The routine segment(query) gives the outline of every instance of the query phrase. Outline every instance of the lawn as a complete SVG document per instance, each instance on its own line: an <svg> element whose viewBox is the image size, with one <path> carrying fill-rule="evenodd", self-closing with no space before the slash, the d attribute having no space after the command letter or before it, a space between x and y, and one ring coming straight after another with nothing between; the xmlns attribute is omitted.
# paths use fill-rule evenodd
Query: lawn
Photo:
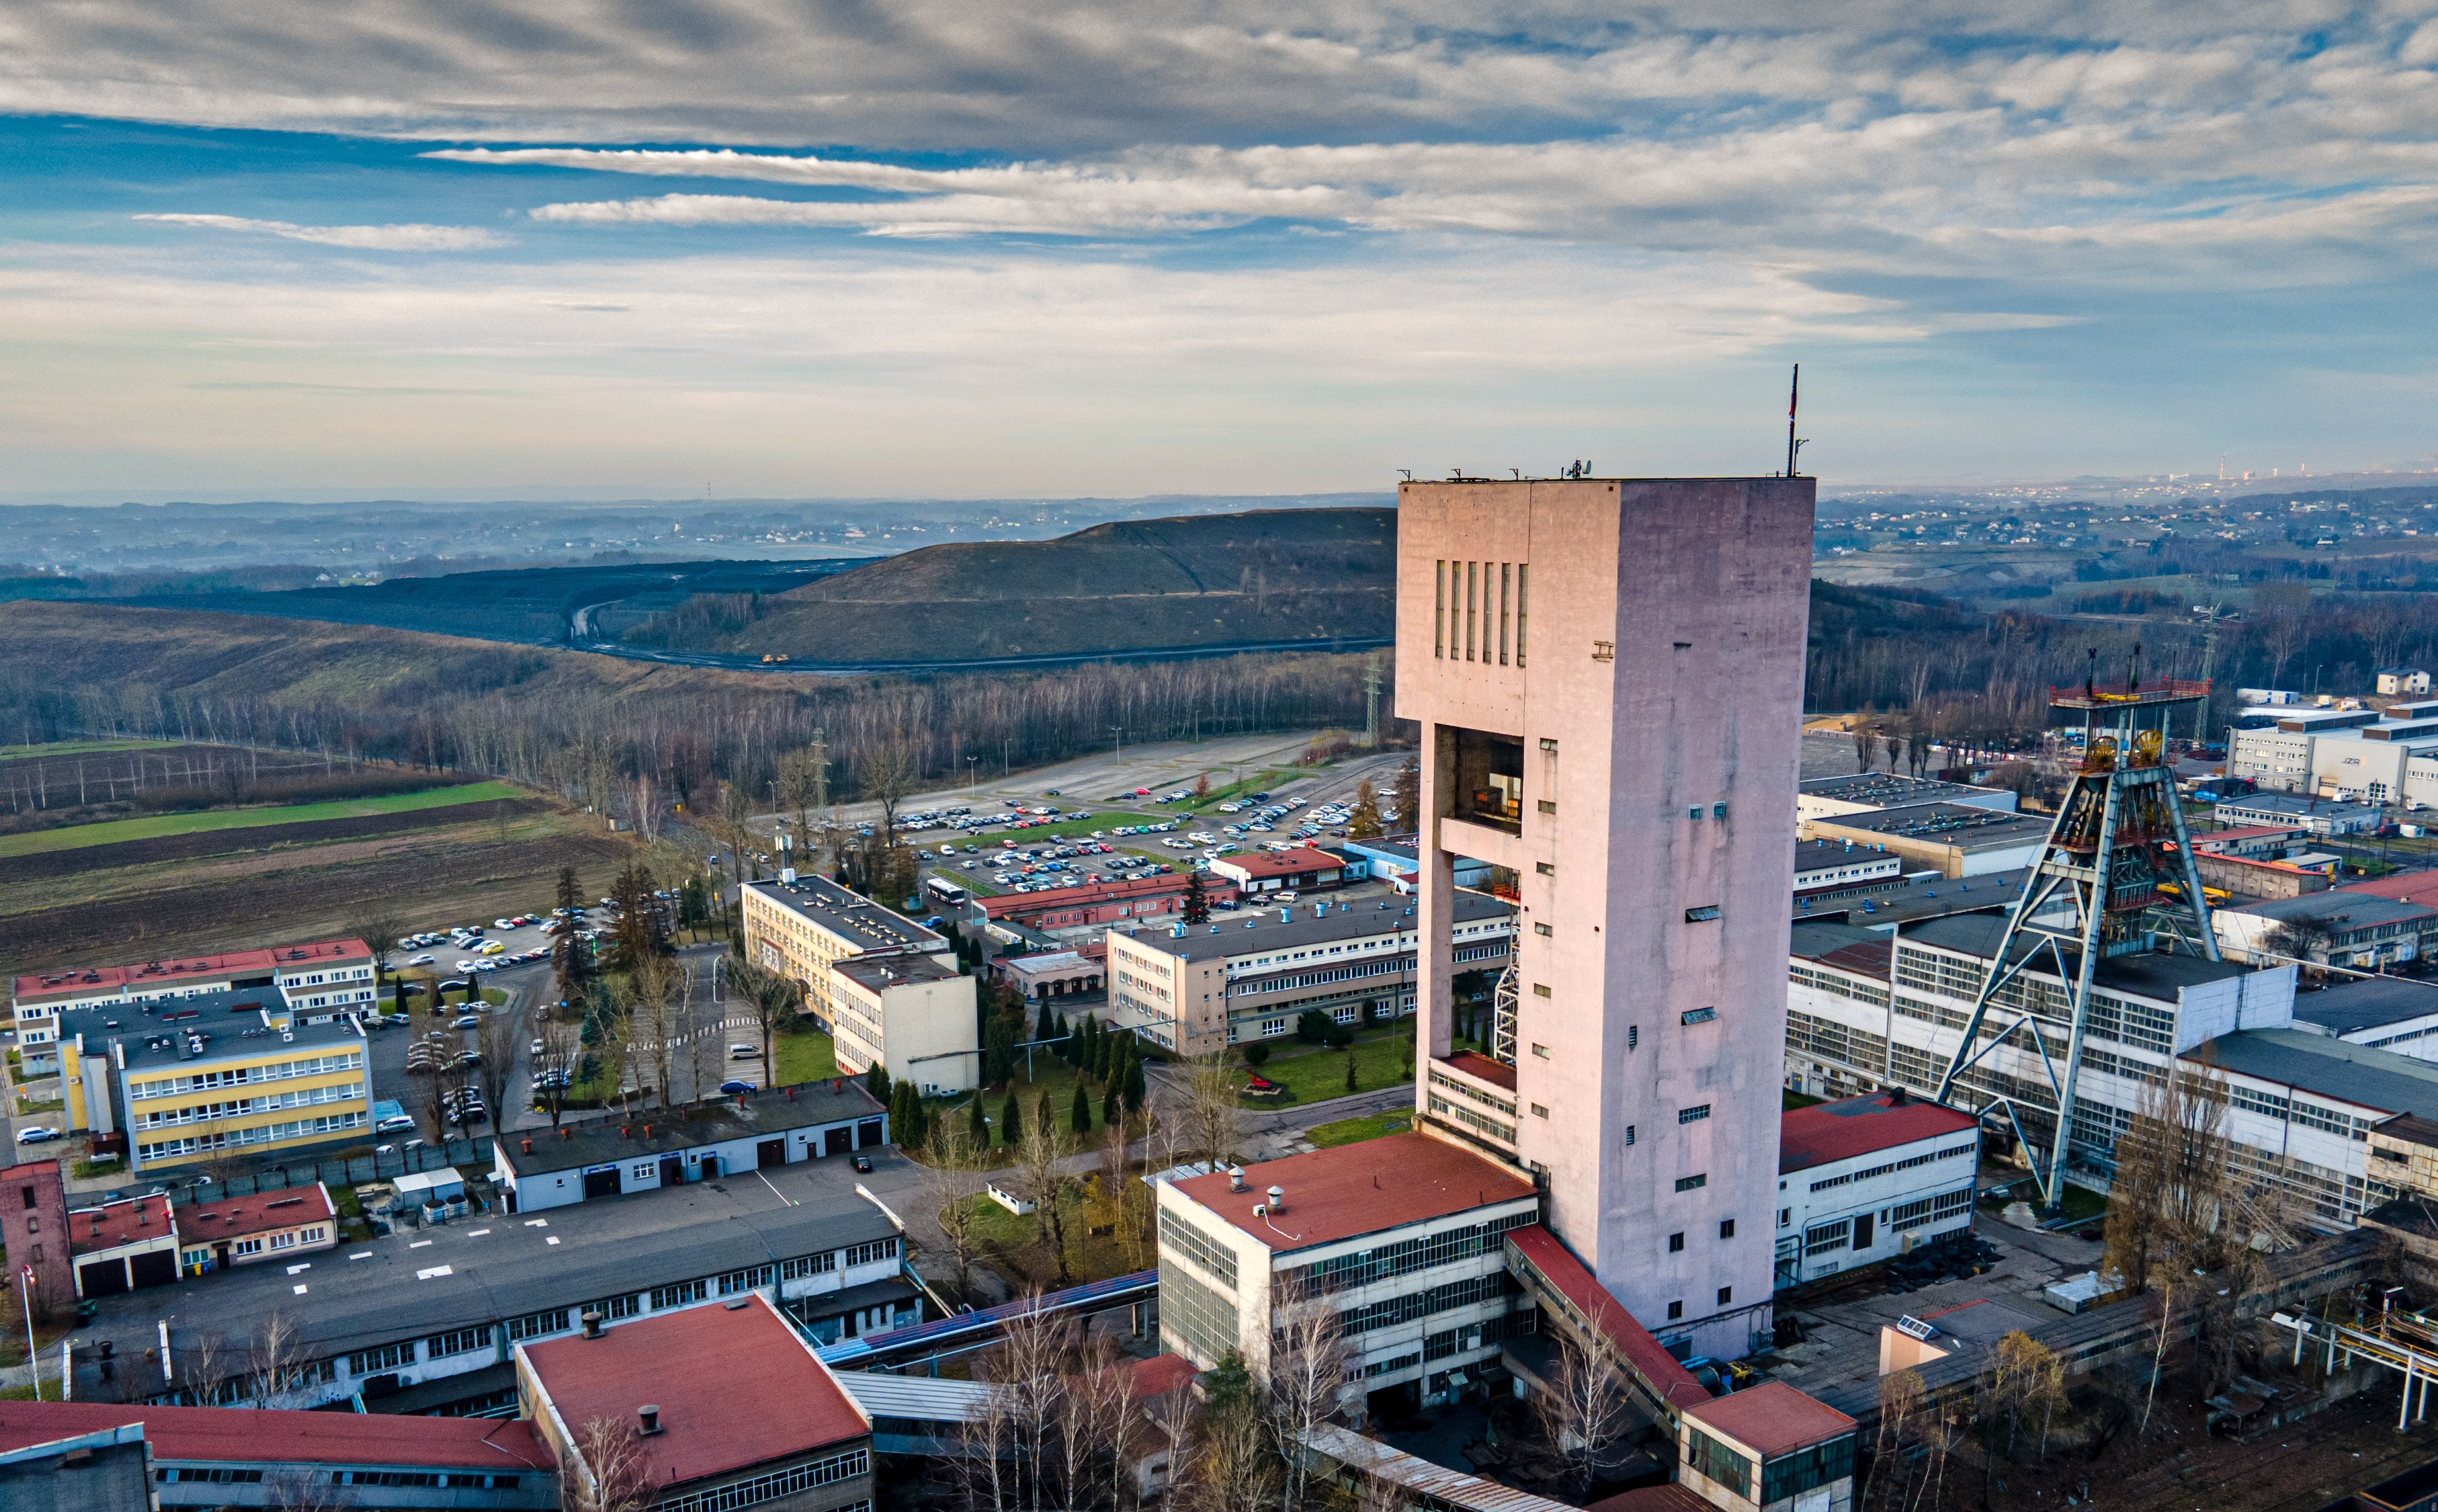
<svg viewBox="0 0 2438 1512"><path fill-rule="evenodd" d="M1102 1117L1103 1086L1096 1078L1086 1081L1086 1099L1093 1131L1089 1135L1076 1136L1070 1129L1072 1096L1078 1074L1068 1063L1047 1050L1033 1051L1032 1080L1028 1080L1021 1057L1009 1085L984 1094L984 1113L990 1123L995 1161L1012 1163L1016 1156L1005 1149L999 1119L1002 1105L1008 1090L1016 1092L1027 1128L1035 1116L1040 1095L1048 1093L1053 1122L1067 1150L1095 1148L1105 1124ZM967 1125L967 1099L960 1099L926 1104L933 1121L948 1117L961 1132Z"/></svg>
<svg viewBox="0 0 2438 1512"><path fill-rule="evenodd" d="M1819 1104L1827 1099L1786 1088L1782 1093L1782 1111L1793 1111Z"/></svg>
<svg viewBox="0 0 2438 1512"><path fill-rule="evenodd" d="M1312 775L1309 771L1291 769L1266 769L1248 778L1222 786L1214 786L1208 795L1184 800L1174 807L1183 808L1196 814L1215 813L1216 805L1255 792L1269 791L1299 777Z"/></svg>
<svg viewBox="0 0 2438 1512"><path fill-rule="evenodd" d="M494 782L367 799L233 810L168 814L0 836L0 857L27 854L180 835L408 812L529 796L514 784Z"/></svg>
<svg viewBox="0 0 2438 1512"><path fill-rule="evenodd" d="M22 759L82 755L175 747L188 743L180 741L130 739L75 741L0 747L0 759Z"/></svg>
<svg viewBox="0 0 2438 1512"><path fill-rule="evenodd" d="M772 1084L776 1086L795 1085L835 1078L840 1074L835 1062L833 1037L808 1030L781 1033L774 1040L775 1065L772 1071Z"/></svg>
<svg viewBox="0 0 2438 1512"><path fill-rule="evenodd" d="M1412 1127L1413 1114L1410 1108L1389 1110L1376 1115L1321 1124L1305 1131L1304 1137L1317 1148L1330 1148L1408 1132Z"/></svg>
<svg viewBox="0 0 2438 1512"><path fill-rule="evenodd" d="M1308 1046L1289 1036L1268 1042L1274 1046L1272 1057L1258 1069L1259 1074L1288 1089L1288 1097L1242 1099L1246 1107L1265 1107L1318 1101L1350 1095L1345 1081L1348 1052ZM1410 1023L1358 1038L1351 1049L1356 1064L1356 1092L1410 1082L1407 1056L1413 1043Z"/></svg>
<svg viewBox="0 0 2438 1512"><path fill-rule="evenodd" d="M987 839L991 844L980 848L986 851L1002 838L1014 839L1019 847L1057 838L1067 838L1134 822L1151 822L1142 816L1112 813L1062 818L1055 822L1021 830L996 832L973 838L972 844Z"/></svg>
<svg viewBox="0 0 2438 1512"><path fill-rule="evenodd" d="M1016 1215L984 1194L965 1200L976 1218L972 1242L976 1257L1019 1284L1054 1284L1058 1272L1049 1246L1040 1239L1037 1217ZM1129 1273L1151 1259L1118 1235L1090 1235L1094 1218L1125 1220L1086 1199L1081 1182L1069 1187L1061 1204L1069 1248L1069 1282L1100 1280ZM926 1235L926 1247L935 1257L948 1253L944 1240Z"/></svg>

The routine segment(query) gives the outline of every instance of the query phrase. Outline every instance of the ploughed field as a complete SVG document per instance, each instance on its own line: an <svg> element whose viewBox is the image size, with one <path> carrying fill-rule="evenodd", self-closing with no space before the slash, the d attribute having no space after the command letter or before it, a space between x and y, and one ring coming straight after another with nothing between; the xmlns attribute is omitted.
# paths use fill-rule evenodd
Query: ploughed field
<svg viewBox="0 0 2438 1512"><path fill-rule="evenodd" d="M0 970L14 975L81 962L98 963L339 935L372 911L396 911L414 929L477 921L546 905L561 866L574 866L587 896L599 896L637 847L553 800L505 782L380 765L309 763L221 747L147 747L150 773L141 798L130 794L130 749L96 749L82 741L86 802L78 805L73 756L0 747L0 813L17 822L0 833ZM191 806L213 795L206 783L161 781L165 758L171 780L210 769L221 785L213 807ZM113 759L119 781L115 800L92 780ZM232 759L243 759L241 775L229 777Z"/></svg>

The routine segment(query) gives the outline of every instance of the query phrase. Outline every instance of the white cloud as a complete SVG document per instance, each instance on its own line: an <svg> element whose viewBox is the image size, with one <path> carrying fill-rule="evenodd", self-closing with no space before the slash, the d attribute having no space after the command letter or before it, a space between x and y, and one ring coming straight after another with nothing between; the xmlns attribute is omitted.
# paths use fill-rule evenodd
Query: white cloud
<svg viewBox="0 0 2438 1512"><path fill-rule="evenodd" d="M483 229L428 224L351 225L317 226L214 214L150 213L134 215L135 220L274 236L282 238L357 250L405 252L460 251L503 246L507 238Z"/></svg>

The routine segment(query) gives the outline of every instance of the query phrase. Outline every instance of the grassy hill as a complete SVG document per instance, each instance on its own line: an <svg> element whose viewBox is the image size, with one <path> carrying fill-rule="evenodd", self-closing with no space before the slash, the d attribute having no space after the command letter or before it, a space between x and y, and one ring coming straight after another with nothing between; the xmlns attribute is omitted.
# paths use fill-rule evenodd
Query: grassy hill
<svg viewBox="0 0 2438 1512"><path fill-rule="evenodd" d="M836 661L1131 651L1232 643L1373 638L1392 634L1396 536L1393 509L1334 508L1269 511L1104 524L1049 541L946 543L884 559L750 604L725 602L721 613L674 611L627 632L628 642L677 649Z"/></svg>

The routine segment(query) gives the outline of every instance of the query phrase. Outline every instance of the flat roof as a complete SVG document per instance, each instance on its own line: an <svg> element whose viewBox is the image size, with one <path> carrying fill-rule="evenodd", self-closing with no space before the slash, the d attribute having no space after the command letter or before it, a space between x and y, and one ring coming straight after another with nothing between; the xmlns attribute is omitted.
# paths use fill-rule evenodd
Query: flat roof
<svg viewBox="0 0 2438 1512"><path fill-rule="evenodd" d="M1893 808L1950 800L1955 795L1992 791L1965 784L1892 773L1860 773L1804 780L1797 784L1800 796L1867 803L1880 808Z"/></svg>
<svg viewBox="0 0 2438 1512"><path fill-rule="evenodd" d="M2438 905L2438 868L2400 873L2387 877L2341 884L2329 890L2340 892L2367 894L2402 902Z"/></svg>
<svg viewBox="0 0 2438 1512"><path fill-rule="evenodd" d="M2053 825L2052 818L1949 802L1930 802L1810 818L1804 821L1813 826L1909 839L1949 842L1969 849L1979 846L2015 844L2035 836L2044 836Z"/></svg>
<svg viewBox="0 0 2438 1512"><path fill-rule="evenodd" d="M598 1338L567 1337L519 1345L528 1370L572 1433L597 1417L632 1424L640 1405L658 1407L660 1433L634 1440L655 1486L665 1487L781 1460L870 1435L871 1422L827 1367L767 1298L756 1292L733 1305L709 1305L604 1328Z"/></svg>
<svg viewBox="0 0 2438 1512"><path fill-rule="evenodd" d="M2298 987L2294 1001L2293 1018L2320 1027L2332 1035L2340 1036L2438 1012L2438 982L2394 976L2344 979L2314 992Z"/></svg>
<svg viewBox="0 0 2438 1512"><path fill-rule="evenodd" d="M1921 877L1906 880L1878 880L1851 884L1854 890L1834 895L1809 893L1796 896L1793 918L1799 923L1818 915L1833 919L1842 911L1846 923L1883 929L1926 919L2006 908L2020 898L2031 869L2016 868L1967 878Z"/></svg>
<svg viewBox="0 0 2438 1512"><path fill-rule="evenodd" d="M2213 962L2202 957L2151 951L2146 954L2103 958L2093 974L2096 984L2112 990L2134 993L2163 1001L2174 1001L2182 988L2251 975L2252 968L2226 961ZM2003 917L1989 914L1964 914L1926 921L1906 930L1901 937L1907 942L1937 947L1987 960L1993 958L2006 922ZM2015 948L2020 957L2044 947L2051 937L2027 935L2019 937ZM2068 966L2079 963L2079 944L2067 938L2058 941Z"/></svg>
<svg viewBox="0 0 2438 1512"><path fill-rule="evenodd" d="M1213 870L1228 866L1254 877L1282 875L1321 869L1336 869L1344 864L1338 856L1312 846L1299 845L1283 852L1263 851L1218 856L1211 864Z"/></svg>
<svg viewBox="0 0 2438 1512"><path fill-rule="evenodd" d="M221 1239L280 1230L318 1219L335 1218L335 1208L326 1187L318 1184L261 1193L256 1196L192 1204L175 1210L182 1244L210 1243Z"/></svg>
<svg viewBox="0 0 2438 1512"><path fill-rule="evenodd" d="M2235 812L2249 811L2306 816L2359 817L2377 814L2381 811L2373 806L2294 794L2269 792L2256 793L2222 798L2217 801L2216 808Z"/></svg>
<svg viewBox="0 0 2438 1512"><path fill-rule="evenodd" d="M116 1006L69 1010L60 1019L62 1038L83 1034L85 1053L96 1053L114 1042L122 1046L129 1075L201 1067L234 1059L257 1060L284 1054L304 1055L343 1046L362 1048L364 1032L345 1016L316 1024L295 1019L286 1030L265 1027L259 1015L264 1007L288 1011L274 990L257 991L213 995L159 1006L166 1011L150 1014ZM200 1054L186 1053L192 1037L202 1040ZM114 1014L120 1028L109 1029Z"/></svg>
<svg viewBox="0 0 2438 1512"><path fill-rule="evenodd" d="M745 888L815 923L864 951L904 950L921 952L948 949L946 938L824 877L805 871L792 883L767 880L746 883Z"/></svg>
<svg viewBox="0 0 2438 1512"><path fill-rule="evenodd" d="M1781 1114L1780 1172L1801 1170L1871 1152L1963 1133L1977 1128L1977 1120L1971 1114L1907 1095L1898 1089L1829 1101Z"/></svg>
<svg viewBox="0 0 2438 1512"><path fill-rule="evenodd" d="M2306 1031L2288 1029L2256 1029L2224 1034L2201 1046L2221 1069L2286 1085L2302 1092L2385 1113L2438 1116L2438 1064ZM2200 1051L2186 1053L2185 1060L2198 1060Z"/></svg>
<svg viewBox="0 0 2438 1512"><path fill-rule="evenodd" d="M1684 1415L1705 1429L1753 1450L1765 1460L1854 1433L1856 1420L1783 1381L1766 1380L1758 1384L1686 1407Z"/></svg>
<svg viewBox="0 0 2438 1512"><path fill-rule="evenodd" d="M2438 908L2369 893L2332 889L2292 897L2230 906L2220 911L2257 916L2272 920L2310 919L2359 927L2437 916Z"/></svg>
<svg viewBox="0 0 2438 1512"><path fill-rule="evenodd" d="M648 1157L736 1140L771 1138L795 1130L881 1116L885 1110L864 1088L859 1078L839 1078L704 1103L675 1116L663 1109L622 1118L615 1116L562 1124L556 1133L546 1129L513 1131L495 1146L519 1178Z"/></svg>
<svg viewBox="0 0 2438 1512"><path fill-rule="evenodd" d="M1795 923L1791 931L1790 956L1884 980L1889 979L1894 941L1888 936L1846 924L1806 921Z"/></svg>
<svg viewBox="0 0 2438 1512"><path fill-rule="evenodd" d="M1365 898L1350 902L1308 903L1282 906L1292 917L1281 922L1273 908L1249 911L1244 918L1216 922L1176 936L1171 927L1148 925L1127 936L1138 945L1185 960L1208 960L1415 930L1418 925L1415 904L1404 898ZM1454 923L1459 925L1512 917L1512 906L1491 895L1457 888L1453 902Z"/></svg>
<svg viewBox="0 0 2438 1512"><path fill-rule="evenodd" d="M1510 1093L1515 1091L1517 1083L1515 1067L1471 1050L1458 1050L1445 1058L1445 1063L1466 1074L1499 1086Z"/></svg>
<svg viewBox="0 0 2438 1512"><path fill-rule="evenodd" d="M1678 1406L1708 1399L1708 1393L1673 1355L1543 1225L1533 1224L1510 1231L1505 1239L1528 1263L1599 1329L1664 1406Z"/></svg>
<svg viewBox="0 0 2438 1512"><path fill-rule="evenodd" d="M293 1410L66 1402L0 1401L0 1452L140 1422L156 1460L214 1463L293 1462L350 1466L424 1467L504 1472L551 1471L556 1466L530 1421Z"/></svg>
<svg viewBox="0 0 2438 1512"><path fill-rule="evenodd" d="M361 940L344 939L150 960L112 966L69 968L14 977L14 1002L31 1003L124 988L130 995L175 992L185 982L267 974L327 960L370 960L370 950Z"/></svg>
<svg viewBox="0 0 2438 1512"><path fill-rule="evenodd" d="M1182 893L1188 886L1188 873L1179 872L1142 878L1126 878L1099 882L1080 882L1070 887L1052 887L1021 893L1015 892L977 899L986 918L997 920L1054 909L1140 898L1159 898ZM1238 886L1228 878L1206 878L1205 887L1215 897L1234 897Z"/></svg>
<svg viewBox="0 0 2438 1512"><path fill-rule="evenodd" d="M893 986L952 979L963 975L957 970L944 966L928 956L854 957L836 962L833 970L875 992Z"/></svg>
<svg viewBox="0 0 2438 1512"><path fill-rule="evenodd" d="M1175 1190L1281 1254L1453 1215L1484 1205L1533 1197L1536 1188L1488 1159L1420 1133L1407 1133L1244 1166L1245 1190L1232 1192L1226 1171L1174 1182ZM1253 1206L1266 1204L1269 1186L1284 1189L1284 1208L1267 1220L1252 1215Z"/></svg>
<svg viewBox="0 0 2438 1512"><path fill-rule="evenodd" d="M2191 837L2197 850L2209 843L2240 839L2262 838L2273 836L2291 836L2305 832L2305 826L2289 825L2254 825L2234 826L2201 834L2194 834Z"/></svg>
<svg viewBox="0 0 2438 1512"><path fill-rule="evenodd" d="M1897 853L1875 849L1846 839L1814 838L1797 841L1794 849L1795 868L1798 872L1830 866L1856 863L1882 862L1899 866L1905 865L1905 858Z"/></svg>
<svg viewBox="0 0 2438 1512"><path fill-rule="evenodd" d="M311 1255L295 1275L277 1263L242 1266L186 1280L174 1290L145 1290L100 1299L98 1317L79 1335L115 1341L122 1358L157 1346L159 1321L168 1318L174 1349L186 1349L204 1332L227 1339L255 1338L274 1311L300 1327L302 1351L319 1359L550 1309L568 1308L658 1286L851 1246L897 1234L897 1228L869 1200L805 1179L804 1163L763 1173L785 1186L785 1195L757 1179L698 1183L627 1198L588 1202L522 1216L496 1213L359 1241Z"/></svg>

